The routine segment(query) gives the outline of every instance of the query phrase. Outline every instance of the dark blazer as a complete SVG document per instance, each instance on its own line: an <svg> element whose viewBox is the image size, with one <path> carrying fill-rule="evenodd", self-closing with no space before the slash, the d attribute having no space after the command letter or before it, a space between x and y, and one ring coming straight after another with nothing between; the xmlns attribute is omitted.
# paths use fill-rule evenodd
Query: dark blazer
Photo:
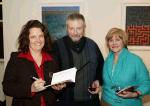
<svg viewBox="0 0 150 106"><path fill-rule="evenodd" d="M60 102L64 102L63 105L73 101L76 95L77 100L81 102L91 100L95 100L93 99L99 100L99 95L97 94L94 95L89 93L88 90L90 84L95 80L99 80L99 81L102 86L102 72L104 60L101 52L97 45L93 40L86 37L82 37L79 43L75 44L77 43L72 42L68 35L56 41L53 46L53 50L55 54L55 60L57 60L59 65L59 70L62 70L74 67L75 66L76 66L78 70L76 74L76 84L67 84L67 86L61 94L60 92L59 101ZM96 101L90 101L93 103ZM75 55L73 53L74 51ZM78 65L76 63L77 61ZM84 67L84 68L82 67L83 65Z"/></svg>
<svg viewBox="0 0 150 106"><path fill-rule="evenodd" d="M5 73L4 78L2 83L3 85L3 90L6 95L14 97L13 98L12 106L40 106L40 97L43 96L45 97L46 102L46 106L55 106L56 98L56 91L55 91L51 88L50 87L43 91L36 93L33 97L31 94L31 86L34 81L32 78L32 76L34 76L38 78L38 76L35 69L33 62L30 61L24 58L22 58L18 57L19 52L13 52L5 70ZM49 71L56 72L56 65L54 61L52 60L50 61L46 61L44 64L44 76L46 83L46 84L50 84L51 80L49 77Z"/></svg>

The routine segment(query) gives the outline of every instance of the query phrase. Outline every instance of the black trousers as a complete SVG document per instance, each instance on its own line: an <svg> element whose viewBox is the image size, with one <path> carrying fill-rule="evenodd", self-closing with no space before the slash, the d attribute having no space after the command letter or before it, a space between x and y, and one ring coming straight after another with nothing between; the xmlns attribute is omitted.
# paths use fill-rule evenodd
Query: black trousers
<svg viewBox="0 0 150 106"><path fill-rule="evenodd" d="M6 106L6 101L0 101L0 106Z"/></svg>
<svg viewBox="0 0 150 106"><path fill-rule="evenodd" d="M57 102L57 106L100 106L100 100L98 99L93 99L95 100L81 101L68 101L70 102L63 101L59 101Z"/></svg>

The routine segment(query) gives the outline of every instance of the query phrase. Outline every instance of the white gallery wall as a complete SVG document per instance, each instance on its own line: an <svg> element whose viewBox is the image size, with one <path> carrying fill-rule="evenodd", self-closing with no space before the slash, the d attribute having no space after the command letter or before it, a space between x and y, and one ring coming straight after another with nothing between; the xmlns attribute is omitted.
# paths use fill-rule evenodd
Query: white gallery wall
<svg viewBox="0 0 150 106"><path fill-rule="evenodd" d="M5 67L10 57L10 53L17 50L17 46L16 41L17 43L17 38L21 29L22 25L24 25L28 20L32 19L36 19L41 20L41 6L44 5L72 5L80 5L81 7L81 13L85 16L87 24L86 32L87 34L85 35L96 41L100 48L102 52L104 57L106 57L108 52L106 48L105 47L105 36L109 29L113 27L117 27L124 28L123 25L124 18L122 17L123 15L122 6L124 3L143 3L150 4L150 1L146 0L131 0L120 0L4 0L3 3L3 11L4 39L4 67ZM149 52L150 54L150 49L145 51L137 50L136 50L131 51L137 54L137 55L141 56L146 65L150 72L150 57ZM144 106L150 106L150 98L148 98L144 101L146 102Z"/></svg>
<svg viewBox="0 0 150 106"><path fill-rule="evenodd" d="M3 61L0 61L0 82L1 82L2 82L4 73L4 65ZM5 96L4 96L2 88L2 84L0 83L0 97L0 101L4 101L5 100Z"/></svg>

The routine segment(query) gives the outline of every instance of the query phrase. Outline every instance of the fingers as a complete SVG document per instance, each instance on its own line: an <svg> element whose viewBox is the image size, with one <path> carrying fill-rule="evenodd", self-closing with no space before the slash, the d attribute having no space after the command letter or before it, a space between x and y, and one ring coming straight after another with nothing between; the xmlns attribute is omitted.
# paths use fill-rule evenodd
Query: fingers
<svg viewBox="0 0 150 106"><path fill-rule="evenodd" d="M66 83L62 83L54 85L51 87L56 90L62 90L65 86L66 88Z"/></svg>
<svg viewBox="0 0 150 106"><path fill-rule="evenodd" d="M88 90L91 94L98 94L100 92L100 88L99 81L97 80L95 80L91 85Z"/></svg>
<svg viewBox="0 0 150 106"><path fill-rule="evenodd" d="M38 80L34 81L31 87L31 91L34 92L38 92L43 90L47 88L44 87L45 81L40 78L41 79L36 79Z"/></svg>
<svg viewBox="0 0 150 106"><path fill-rule="evenodd" d="M135 92L131 92L125 91L122 93L120 93L117 95L123 98L132 98L137 97L136 93Z"/></svg>
<svg viewBox="0 0 150 106"><path fill-rule="evenodd" d="M100 91L100 87L95 87L97 88L88 89L88 91L92 94L98 94ZM92 89L93 89L93 90L92 91Z"/></svg>
<svg viewBox="0 0 150 106"><path fill-rule="evenodd" d="M96 87L95 94L96 92L96 94L100 92L100 87Z"/></svg>

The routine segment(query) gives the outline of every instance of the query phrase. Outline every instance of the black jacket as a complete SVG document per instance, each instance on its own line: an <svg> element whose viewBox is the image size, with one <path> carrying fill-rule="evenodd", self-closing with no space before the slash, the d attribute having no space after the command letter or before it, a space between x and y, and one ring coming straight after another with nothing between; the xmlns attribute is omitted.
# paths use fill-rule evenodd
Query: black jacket
<svg viewBox="0 0 150 106"><path fill-rule="evenodd" d="M53 49L55 53L56 56L55 57L59 64L59 70L62 70L74 67L75 65L79 70L85 64L89 62L83 69L77 71L76 77L76 81L75 85L68 85L60 97L60 101L67 101L74 100L74 94L78 95L76 97L80 99L81 101L83 100L85 101L91 99L98 98L98 95L93 95L89 94L88 89L89 85L95 80L99 80L99 81L102 86L102 71L104 60L100 50L94 41L86 37L84 37L77 43L72 42L70 38L67 36L66 36L62 38L58 40L57 40L53 47ZM80 65L78 68L75 64L73 59L79 60L83 61L81 62L76 63ZM84 56L80 58L79 57L75 58L74 57L73 52L75 52L81 56ZM75 90L76 88L78 92L76 93L74 92Z"/></svg>
<svg viewBox="0 0 150 106"><path fill-rule="evenodd" d="M45 97L46 102L46 106L54 106L56 101L56 93L52 88L48 88L45 90L37 93L33 96L31 96L31 84L32 84L34 80L30 77L34 77L32 76L38 77L38 76L35 69L33 62L30 61L24 58L22 58L18 57L19 52L15 52L11 54L11 57L7 65L5 72L4 78L2 83L3 85L3 90L6 95L14 97L13 98L12 106L40 106L40 97L43 96ZM46 61L44 64L44 77L47 84L49 84L51 80L49 77L49 71L56 72L56 65L54 61L53 60L51 61Z"/></svg>

